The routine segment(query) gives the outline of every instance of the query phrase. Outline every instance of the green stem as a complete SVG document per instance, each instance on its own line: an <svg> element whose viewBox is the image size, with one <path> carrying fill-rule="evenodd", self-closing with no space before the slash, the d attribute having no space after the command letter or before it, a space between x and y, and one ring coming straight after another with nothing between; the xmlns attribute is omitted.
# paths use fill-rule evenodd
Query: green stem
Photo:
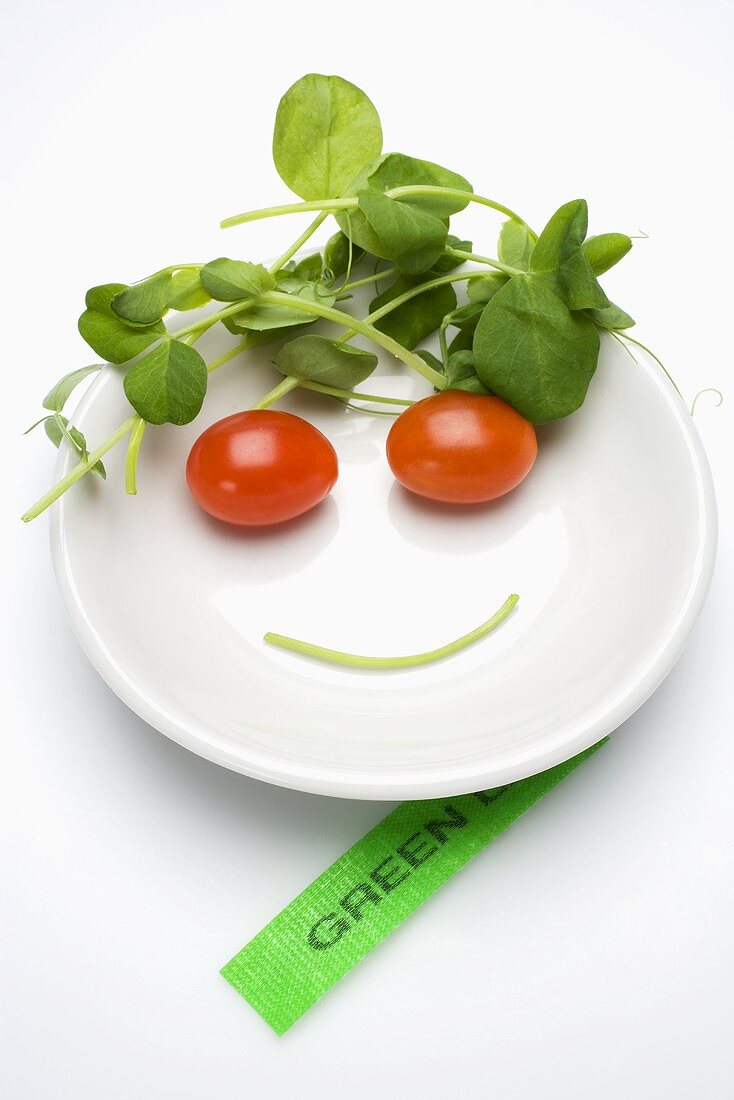
<svg viewBox="0 0 734 1100"><path fill-rule="evenodd" d="M370 314L364 319L364 323L371 324L385 316L393 310L425 292L441 286L463 281L468 281L475 278L484 276L484 272L480 271L453 273L437 277L410 289L401 294Z"/></svg>
<svg viewBox="0 0 734 1100"><path fill-rule="evenodd" d="M328 217L328 212L322 211L293 243L275 262L269 269L270 274L275 274L282 268L313 234Z"/></svg>
<svg viewBox="0 0 734 1100"><path fill-rule="evenodd" d="M527 274L520 269L505 264L501 261L470 252L466 252L462 250L447 247L446 252L456 258L465 262L475 262L480 264L487 265L501 272L511 276L521 274Z"/></svg>
<svg viewBox="0 0 734 1100"><path fill-rule="evenodd" d="M354 208L357 204L356 200L352 198L320 200L279 205L250 211L226 218L220 222L220 228L229 228L241 224L283 215L310 212L322 212L327 214L338 210Z"/></svg>
<svg viewBox="0 0 734 1100"><path fill-rule="evenodd" d="M630 336L624 331L620 330L618 334L622 339L631 343L642 350L647 354L658 364L681 398L683 396L673 377L658 356L648 347L636 339Z"/></svg>
<svg viewBox="0 0 734 1100"><path fill-rule="evenodd" d="M396 198L421 195L451 198L468 201L494 209L526 228L535 241L537 241L537 235L523 218L510 208L488 197L458 189L425 185L409 185L401 187L394 188L385 192L389 197Z"/></svg>
<svg viewBox="0 0 734 1100"><path fill-rule="evenodd" d="M303 388L329 395L344 400L354 400L402 406L406 407L415 403L411 400L394 398L381 395L377 395L342 389L311 381L301 380L298 384Z"/></svg>
<svg viewBox="0 0 734 1100"><path fill-rule="evenodd" d="M287 375L283 380L272 389L259 401L250 407L251 410L264 410L298 386L300 383L299 379Z"/></svg>
<svg viewBox="0 0 734 1100"><path fill-rule="evenodd" d="M207 365L208 372L211 374L233 358L257 343L259 334L251 334L238 344L222 355Z"/></svg>
<svg viewBox="0 0 734 1100"><path fill-rule="evenodd" d="M29 522L42 513L73 485L92 469L96 463L126 435L135 427L138 418L136 414L129 418L122 424L95 450L89 454L88 458L77 465L53 488L45 494L21 517L24 522Z"/></svg>
<svg viewBox="0 0 734 1100"><path fill-rule="evenodd" d="M147 422L137 415L135 425L131 431L126 455L125 474L125 487L127 495L137 495L137 465L139 453Z"/></svg>
<svg viewBox="0 0 734 1100"><path fill-rule="evenodd" d="M400 360L437 388L442 389L445 384L445 379L419 357L392 338L376 329L366 321L361 321L347 315L342 311L313 302L308 302L293 295L289 295L274 291L268 291L259 296L259 302L269 302L289 307L311 315L320 317L367 337Z"/></svg>
<svg viewBox="0 0 734 1100"><path fill-rule="evenodd" d="M312 211L320 211L326 214L359 207L357 197L346 197L338 199L327 199L281 205L258 209L226 218L220 224L221 228L227 228L245 223L277 216ZM535 242L538 238L526 221L510 208L490 198L458 189L424 185L409 185L388 190L384 193L389 197L396 198L422 195L457 199L482 205L498 211L527 229Z"/></svg>
<svg viewBox="0 0 734 1100"><path fill-rule="evenodd" d="M100 458L106 453L129 432L134 432L140 419L136 413L121 424L103 444L89 455L88 459L80 463L21 517L24 522L32 521L58 499L69 488L89 472ZM253 335L247 338L208 365L208 372L212 373L231 359L257 342L257 336ZM128 485L128 468L126 462L126 488Z"/></svg>
<svg viewBox="0 0 734 1100"><path fill-rule="evenodd" d="M695 411L699 398L705 394L712 393L719 397L715 407L720 407L724 400L724 396L722 392L716 388L712 387L706 387L698 392L694 397L691 405L690 412L691 417L694 417Z"/></svg>
<svg viewBox="0 0 734 1100"><path fill-rule="evenodd" d="M368 315L364 320L364 324L372 324L407 302L427 291L441 286L485 276L483 271L474 271L440 276L411 288ZM354 324L336 339L335 343L344 343L359 331ZM440 386L436 388L444 388Z"/></svg>
<svg viewBox="0 0 734 1100"><path fill-rule="evenodd" d="M396 669L413 667L433 662L456 653L487 635L503 622L518 602L519 598L518 594L512 594L492 617L472 631L441 647L422 653L400 657L374 657L362 656L329 649L296 639L268 632L264 636L265 642L309 657L344 666L375 669Z"/></svg>
<svg viewBox="0 0 734 1100"><path fill-rule="evenodd" d="M359 287L375 283L384 278L399 274L400 269L396 267L385 269L374 274L353 282L343 285L339 289L339 293L349 292Z"/></svg>
<svg viewBox="0 0 734 1100"><path fill-rule="evenodd" d="M250 298L235 302L228 306L181 329L168 335L179 339L197 331L201 335L218 322L230 315L244 311L253 307L260 298Z"/></svg>

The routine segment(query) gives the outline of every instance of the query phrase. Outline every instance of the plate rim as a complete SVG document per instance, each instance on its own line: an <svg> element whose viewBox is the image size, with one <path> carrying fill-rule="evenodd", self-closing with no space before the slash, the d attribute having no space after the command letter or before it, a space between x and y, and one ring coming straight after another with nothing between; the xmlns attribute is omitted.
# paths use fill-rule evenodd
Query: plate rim
<svg viewBox="0 0 734 1100"><path fill-rule="evenodd" d="M258 758L262 753L237 753L213 742L208 735L170 714L135 686L115 663L87 615L67 563L64 520L65 498L60 498L50 516L50 540L53 569L72 628L88 660L115 694L138 716L165 736L202 758L258 780L312 794L364 800L424 799L462 794L514 782L564 762L616 730L646 702L676 664L703 609L713 575L718 537L718 518L714 482L703 443L683 399L647 355L637 360L671 409L684 440L695 475L700 514L695 572L679 615L637 679L620 699L595 721L580 721L543 750L521 751L501 767L466 765L449 769L424 763L413 775L402 772L394 777L374 776L352 765L342 771L332 765L284 762L268 765ZM75 411L72 422L94 402L96 391L114 368L107 364L88 388ZM71 464L71 454L59 454L55 473L61 478Z"/></svg>

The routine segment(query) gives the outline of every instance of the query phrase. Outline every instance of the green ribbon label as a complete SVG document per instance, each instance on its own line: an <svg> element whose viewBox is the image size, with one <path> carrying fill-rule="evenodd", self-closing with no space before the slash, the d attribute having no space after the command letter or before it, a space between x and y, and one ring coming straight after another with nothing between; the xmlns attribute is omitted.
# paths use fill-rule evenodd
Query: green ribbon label
<svg viewBox="0 0 734 1100"><path fill-rule="evenodd" d="M547 771L509 785L469 795L401 804L325 871L222 968L222 975L278 1034L282 1034L331 987L439 887L600 746L603 742Z"/></svg>

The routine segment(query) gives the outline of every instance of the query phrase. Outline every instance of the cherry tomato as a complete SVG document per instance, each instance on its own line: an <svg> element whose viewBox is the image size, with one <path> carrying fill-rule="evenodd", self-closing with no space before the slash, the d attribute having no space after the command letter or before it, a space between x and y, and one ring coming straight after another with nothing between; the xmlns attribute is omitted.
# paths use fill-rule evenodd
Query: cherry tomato
<svg viewBox="0 0 734 1100"><path fill-rule="evenodd" d="M399 482L414 493L437 501L466 504L489 501L505 494L517 486L529 473L537 455L537 441L533 425L498 397L477 395L457 390L443 392L425 399L408 408L393 424L387 439L387 458L392 471Z"/></svg>
<svg viewBox="0 0 734 1100"><path fill-rule="evenodd" d="M186 474L189 487L198 504L211 515L232 524L258 526L281 523L310 510L326 497L337 480L338 464L336 452L327 438L311 424L299 417L288 413L269 410L253 410L232 415L212 424L194 443L187 462Z"/></svg>

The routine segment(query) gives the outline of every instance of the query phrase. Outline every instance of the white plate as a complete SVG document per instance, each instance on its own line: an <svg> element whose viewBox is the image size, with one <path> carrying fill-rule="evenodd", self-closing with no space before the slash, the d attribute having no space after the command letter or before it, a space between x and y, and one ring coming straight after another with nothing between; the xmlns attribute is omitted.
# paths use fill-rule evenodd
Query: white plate
<svg viewBox="0 0 734 1100"><path fill-rule="evenodd" d="M332 496L312 513L277 529L253 531L222 526L197 509L185 486L184 467L189 448L206 425L255 401L278 380L265 347L214 374L203 412L192 426L150 429L142 446L137 499L123 492L124 446L107 456L108 482L87 478L56 505L51 524L54 567L73 626L89 658L114 691L146 721L182 745L213 761L266 781L317 793L362 798L424 798L481 789L524 777L571 757L617 727L644 702L674 665L703 605L716 552L716 508L710 473L699 438L680 399L653 364L636 364L608 338L587 401L576 415L540 430L537 464L522 487L493 505L455 510L413 498L394 482L383 455L390 420L350 411L317 394L293 393L278 406L309 418L331 438L340 456L340 477ZM267 629L354 652L398 655L432 648L464 633L489 616L515 590L521 603L496 634L440 664L398 672L352 671L316 663L266 646L261 639ZM74 420L94 443L128 416L117 369L108 367L85 396ZM386 357L364 388L399 396L423 396L427 387ZM211 357L231 344L224 332L201 343ZM59 476L71 462L62 455Z"/></svg>

